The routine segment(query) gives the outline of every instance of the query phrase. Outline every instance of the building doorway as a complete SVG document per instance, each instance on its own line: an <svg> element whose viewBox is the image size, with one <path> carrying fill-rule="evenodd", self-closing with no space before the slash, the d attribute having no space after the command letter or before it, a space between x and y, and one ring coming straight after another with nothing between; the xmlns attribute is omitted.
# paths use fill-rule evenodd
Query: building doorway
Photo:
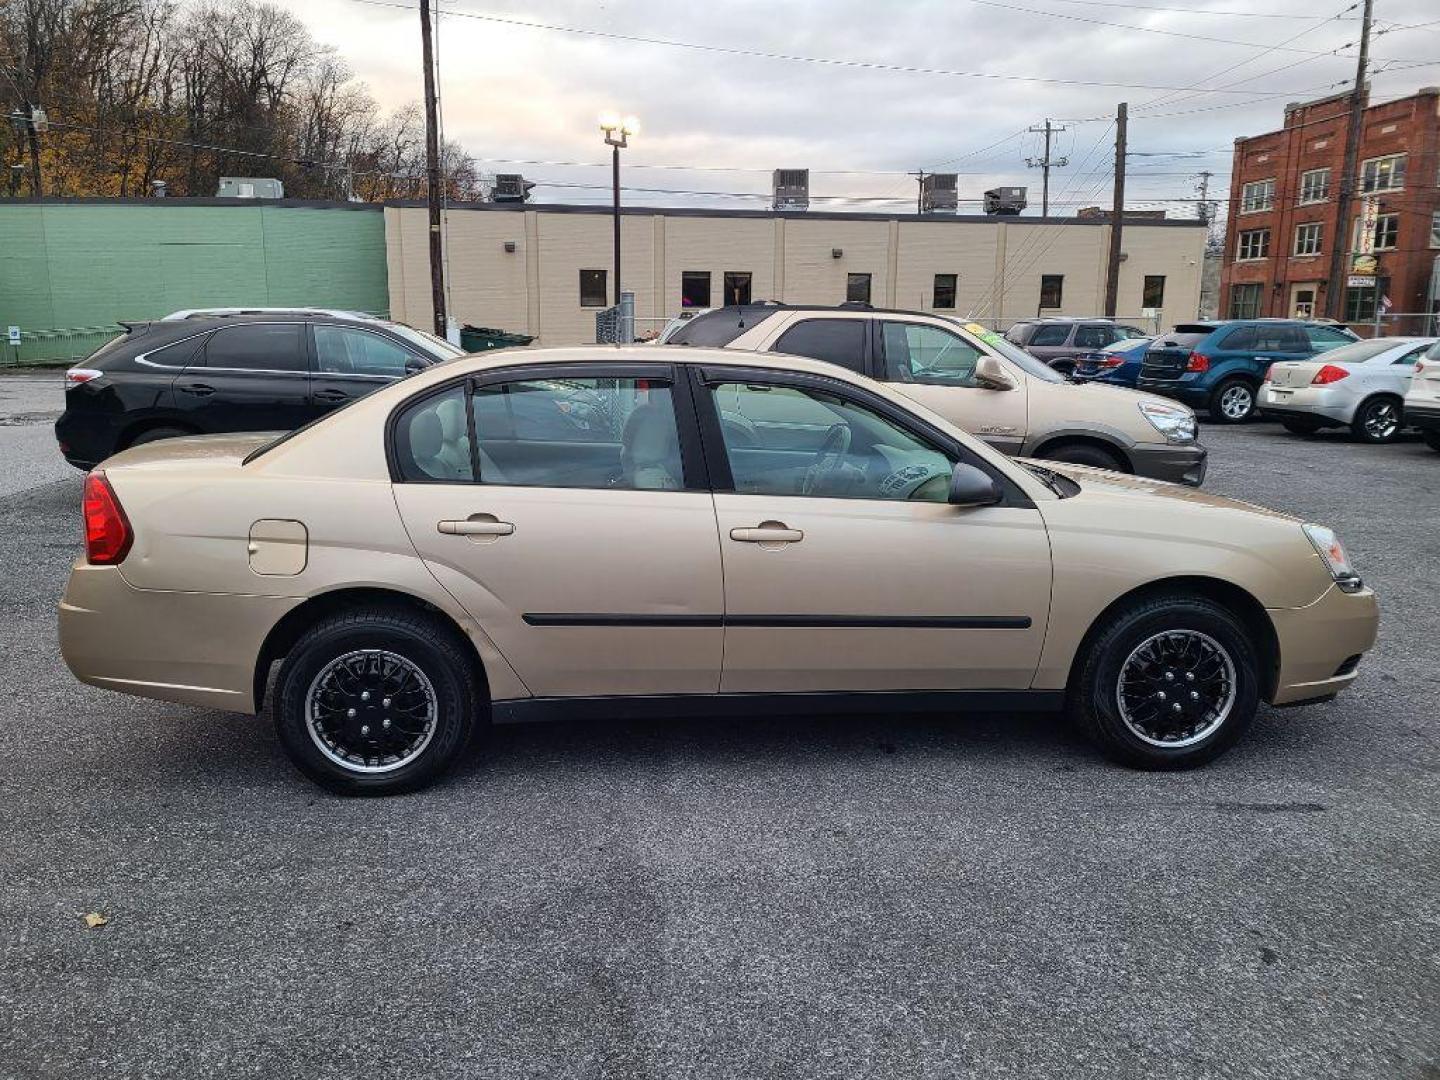
<svg viewBox="0 0 1440 1080"><path fill-rule="evenodd" d="M1313 283L1295 284L1291 289L1290 318L1309 320L1315 317L1318 284Z"/></svg>

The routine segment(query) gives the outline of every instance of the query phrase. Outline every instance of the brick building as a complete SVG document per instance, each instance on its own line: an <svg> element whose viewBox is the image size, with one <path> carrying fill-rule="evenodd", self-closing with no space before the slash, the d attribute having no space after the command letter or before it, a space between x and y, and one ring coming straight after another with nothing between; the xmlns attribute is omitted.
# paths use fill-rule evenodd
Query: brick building
<svg viewBox="0 0 1440 1080"><path fill-rule="evenodd" d="M1431 280L1440 251L1440 88L1430 87L1402 99L1368 107L1364 113L1352 220L1338 228L1336 198L1343 166L1349 95L1343 94L1308 103L1287 105L1283 129L1235 141L1221 296L1221 313L1228 317L1311 317L1325 314L1332 247L1338 237L1347 247L1343 271L1348 279L1351 253L1357 249L1365 197L1379 200L1373 234L1379 288L1349 287L1343 278L1338 284L1344 291L1339 317L1360 329L1374 321L1377 294L1389 297L1395 315L1384 322L1387 334L1420 333L1429 329L1424 313L1436 311Z"/></svg>

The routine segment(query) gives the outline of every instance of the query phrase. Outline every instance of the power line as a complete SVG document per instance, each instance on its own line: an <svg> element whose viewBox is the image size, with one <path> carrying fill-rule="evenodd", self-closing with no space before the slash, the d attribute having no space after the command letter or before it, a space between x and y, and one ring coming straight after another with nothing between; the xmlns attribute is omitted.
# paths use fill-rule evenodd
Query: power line
<svg viewBox="0 0 1440 1080"><path fill-rule="evenodd" d="M1220 10L1204 8L1155 6L1116 2L1112 0L1050 0L1055 2L1131 10L1139 12L1174 13L1201 16L1249 17L1276 20L1309 20L1315 17L1309 14L1256 12L1252 11Z"/></svg>

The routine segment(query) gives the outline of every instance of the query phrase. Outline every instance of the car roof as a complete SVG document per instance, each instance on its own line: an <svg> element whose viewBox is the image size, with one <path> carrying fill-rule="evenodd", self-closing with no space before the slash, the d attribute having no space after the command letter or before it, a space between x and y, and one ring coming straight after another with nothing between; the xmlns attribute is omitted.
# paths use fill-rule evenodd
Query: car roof
<svg viewBox="0 0 1440 1080"><path fill-rule="evenodd" d="M360 311L307 307L256 306L252 307L220 307L183 309L163 316L160 321L177 321L201 318L226 318L251 315L272 315L276 314L322 316L347 319L375 321L382 321L379 316Z"/></svg>

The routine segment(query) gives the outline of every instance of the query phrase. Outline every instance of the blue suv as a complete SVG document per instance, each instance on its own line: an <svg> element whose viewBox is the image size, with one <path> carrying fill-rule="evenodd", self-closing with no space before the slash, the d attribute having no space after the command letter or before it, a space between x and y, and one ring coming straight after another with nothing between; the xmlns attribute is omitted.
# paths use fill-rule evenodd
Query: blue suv
<svg viewBox="0 0 1440 1080"><path fill-rule="evenodd" d="M1343 326L1279 319L1252 320L1223 320L1179 325L1154 340L1146 352L1136 385L1137 389L1175 398L1197 409L1207 409L1212 420L1240 424L1255 413L1258 390L1270 365L1278 361L1302 360L1359 339Z"/></svg>

